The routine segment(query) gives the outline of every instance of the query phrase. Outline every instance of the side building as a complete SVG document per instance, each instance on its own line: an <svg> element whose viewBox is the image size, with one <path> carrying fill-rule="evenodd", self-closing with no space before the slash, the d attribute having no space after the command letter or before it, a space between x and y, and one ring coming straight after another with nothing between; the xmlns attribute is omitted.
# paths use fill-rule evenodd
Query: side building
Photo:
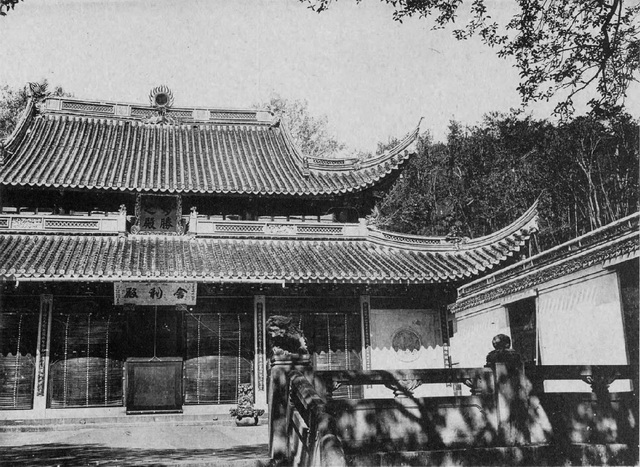
<svg viewBox="0 0 640 467"><path fill-rule="evenodd" d="M223 413L236 402L240 390L252 389L257 406L265 407L268 359L265 326L269 315L292 315L306 334L316 369L442 368L449 365L447 305L455 299L455 285L519 260L538 224L535 205L501 232L478 239L409 236L376 230L363 220L415 151L418 127L386 153L365 160L309 158L299 152L284 127L266 111L175 107L169 88L153 88L148 105L78 100L34 94L13 134L0 146L0 419L90 417L169 412L189 414ZM340 389L344 398L363 395L350 387Z"/></svg>
<svg viewBox="0 0 640 467"><path fill-rule="evenodd" d="M451 352L454 362L463 367L473 367L485 365L484 357L491 349L491 338L499 333L510 335L514 347L528 365L631 365L636 371L633 387L637 396L639 288L639 275L638 271L640 248L638 233L640 214L636 213L601 228L466 284L459 288L457 301L449 308L454 317L454 332L451 341ZM589 386L581 382L549 381L544 384L547 391L570 391L591 392ZM630 390L629 381L616 381L610 387L611 392Z"/></svg>

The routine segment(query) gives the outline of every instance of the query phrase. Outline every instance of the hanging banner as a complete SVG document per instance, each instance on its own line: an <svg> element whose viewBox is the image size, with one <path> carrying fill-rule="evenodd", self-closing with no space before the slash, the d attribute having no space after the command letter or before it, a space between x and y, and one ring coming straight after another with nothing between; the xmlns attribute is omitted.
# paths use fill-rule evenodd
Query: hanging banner
<svg viewBox="0 0 640 467"><path fill-rule="evenodd" d="M117 282L114 285L114 305L130 304L137 305L195 305L197 296L197 284L193 282Z"/></svg>

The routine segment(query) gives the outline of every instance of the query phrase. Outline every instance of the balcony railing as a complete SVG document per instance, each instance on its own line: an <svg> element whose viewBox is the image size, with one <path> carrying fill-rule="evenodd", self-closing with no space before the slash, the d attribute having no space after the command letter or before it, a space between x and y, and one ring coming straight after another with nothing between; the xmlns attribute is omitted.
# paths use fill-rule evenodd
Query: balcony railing
<svg viewBox="0 0 640 467"><path fill-rule="evenodd" d="M104 213L92 215L58 215L39 213L28 213L25 212L13 214L5 213L0 214L0 231L25 232L80 232L103 233L126 233L126 216L119 213Z"/></svg>

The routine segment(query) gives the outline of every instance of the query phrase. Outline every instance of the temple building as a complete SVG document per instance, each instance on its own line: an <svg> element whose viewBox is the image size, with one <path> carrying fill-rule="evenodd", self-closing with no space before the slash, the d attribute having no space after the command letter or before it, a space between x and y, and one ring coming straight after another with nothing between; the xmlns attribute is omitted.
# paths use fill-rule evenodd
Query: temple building
<svg viewBox="0 0 640 467"><path fill-rule="evenodd" d="M527 241L538 230L535 205L500 232L477 239L411 236L378 230L363 220L415 152L419 128L414 129L392 149L368 159L307 157L299 152L283 124L266 111L174 106L172 91L161 85L150 92L148 104L125 104L42 95L36 87L15 130L0 147L0 419L119 416L126 414L171 412L187 414L222 413L236 403L240 387L253 389L256 406L266 406L268 360L265 325L269 315L291 315L306 334L315 369L441 368L450 366L449 337L454 327L447 306L455 301L456 286L515 262L528 252ZM343 397L367 396L366 389L339 388Z"/></svg>

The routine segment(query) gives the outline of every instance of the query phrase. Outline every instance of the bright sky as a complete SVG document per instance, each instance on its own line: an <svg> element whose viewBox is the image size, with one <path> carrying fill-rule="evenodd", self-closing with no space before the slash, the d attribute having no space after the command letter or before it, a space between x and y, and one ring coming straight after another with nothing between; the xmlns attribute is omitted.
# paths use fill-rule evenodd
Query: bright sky
<svg viewBox="0 0 640 467"><path fill-rule="evenodd" d="M408 133L424 117L422 128L441 140L451 119L474 125L489 111L506 111L519 105L517 69L477 41L456 42L448 31L432 31L426 21L414 18L402 24L392 21L392 7L374 0L357 4L355 0L335 1L328 11L318 15L296 0L25 0L0 21L0 85L18 86L45 78L79 98L147 103L149 90L163 83L173 90L176 106L204 106L245 108L276 95L293 99L306 99L313 115L327 115L334 135L355 149L373 150L377 142ZM640 108L640 90L635 85L628 101L631 113ZM552 106L537 106L534 117L547 117ZM512 4L496 1L502 9Z"/></svg>

